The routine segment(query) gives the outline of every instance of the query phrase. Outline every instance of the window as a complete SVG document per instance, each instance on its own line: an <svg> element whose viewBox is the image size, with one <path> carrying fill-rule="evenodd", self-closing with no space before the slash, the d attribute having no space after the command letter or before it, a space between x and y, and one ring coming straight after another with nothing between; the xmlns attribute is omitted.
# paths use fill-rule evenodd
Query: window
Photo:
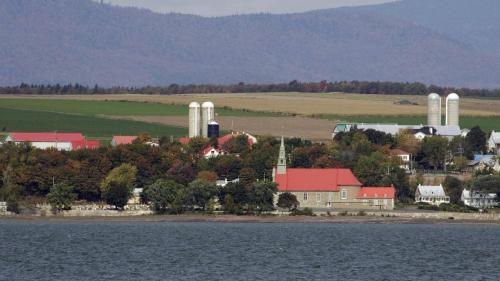
<svg viewBox="0 0 500 281"><path fill-rule="evenodd" d="M384 202L383 204L386 206L387 206L387 201L388 203L387 199L384 199L383 203Z"/></svg>
<svg viewBox="0 0 500 281"><path fill-rule="evenodd" d="M328 201L331 202L333 201L333 192L329 192L328 195Z"/></svg>
<svg viewBox="0 0 500 281"><path fill-rule="evenodd" d="M346 189L342 189L341 192L341 198L342 200L346 200L347 198L347 191Z"/></svg>
<svg viewBox="0 0 500 281"><path fill-rule="evenodd" d="M317 202L321 202L321 193L317 192L316 195L316 200Z"/></svg>
<svg viewBox="0 0 500 281"><path fill-rule="evenodd" d="M307 201L308 199L308 193L304 193L303 196L304 200Z"/></svg>
<svg viewBox="0 0 500 281"><path fill-rule="evenodd" d="M374 199L373 201L373 205L375 205L375 206L379 205L378 200L379 199Z"/></svg>

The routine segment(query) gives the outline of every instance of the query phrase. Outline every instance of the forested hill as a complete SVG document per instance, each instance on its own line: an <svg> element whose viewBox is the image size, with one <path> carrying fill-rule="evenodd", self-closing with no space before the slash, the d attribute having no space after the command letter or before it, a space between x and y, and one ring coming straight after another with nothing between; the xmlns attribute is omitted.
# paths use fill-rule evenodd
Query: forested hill
<svg viewBox="0 0 500 281"><path fill-rule="evenodd" d="M86 0L1 0L0 8L0 85L14 85L22 83L61 83L76 82L87 85L130 86L200 83L265 83L289 81L351 80L416 81L447 86L488 87L500 87L500 55L466 42L471 38L461 36L453 37L439 30L383 12L358 8L326 10L288 15L250 15L213 18L174 14L163 15L140 9L115 7ZM500 5L493 1L484 1L498 12ZM452 5L455 1L445 0L434 0ZM482 1L469 0L470 4ZM446 9L446 4L439 8Z"/></svg>

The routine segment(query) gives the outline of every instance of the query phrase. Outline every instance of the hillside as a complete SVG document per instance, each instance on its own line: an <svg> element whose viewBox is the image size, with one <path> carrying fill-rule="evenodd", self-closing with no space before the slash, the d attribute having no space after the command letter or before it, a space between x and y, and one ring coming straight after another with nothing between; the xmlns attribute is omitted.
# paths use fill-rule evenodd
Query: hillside
<svg viewBox="0 0 500 281"><path fill-rule="evenodd" d="M371 80L418 81L443 85L478 87L500 87L500 57L430 28L375 11L359 9L335 9L288 15L269 15L265 14L211 18L174 14L163 15L140 9L115 7L84 0L2 0L0 4L0 66L0 85L10 85L22 83L58 83L77 82L89 85L97 84L105 86L118 85L130 86L196 83L277 82L294 80Z"/></svg>

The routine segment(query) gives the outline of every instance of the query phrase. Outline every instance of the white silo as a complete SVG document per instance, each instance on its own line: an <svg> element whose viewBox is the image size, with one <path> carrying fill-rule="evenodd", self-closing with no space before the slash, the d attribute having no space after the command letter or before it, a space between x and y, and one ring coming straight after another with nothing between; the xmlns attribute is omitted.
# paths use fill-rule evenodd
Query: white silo
<svg viewBox="0 0 500 281"><path fill-rule="evenodd" d="M459 126L459 106L460 100L459 96L455 93L452 93L447 96L446 101L446 125L454 125Z"/></svg>
<svg viewBox="0 0 500 281"><path fill-rule="evenodd" d="M201 105L201 135L205 137L208 137L208 124L213 121L214 121L215 116L214 109L214 105L212 102L209 101L205 102Z"/></svg>
<svg viewBox="0 0 500 281"><path fill-rule="evenodd" d="M440 126L441 124L441 98L438 94L434 93L431 93L428 97L428 125L433 126Z"/></svg>
<svg viewBox="0 0 500 281"><path fill-rule="evenodd" d="M200 104L197 102L191 102L189 106L189 137L191 138L196 137L200 135L200 127L201 121Z"/></svg>

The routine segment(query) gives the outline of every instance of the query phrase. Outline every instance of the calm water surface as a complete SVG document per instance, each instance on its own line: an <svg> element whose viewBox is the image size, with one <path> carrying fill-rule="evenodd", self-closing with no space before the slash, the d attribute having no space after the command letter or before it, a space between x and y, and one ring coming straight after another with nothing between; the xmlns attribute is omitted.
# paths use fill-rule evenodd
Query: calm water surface
<svg viewBox="0 0 500 281"><path fill-rule="evenodd" d="M45 222L0 221L0 280L219 280L500 280L500 226L490 225L461 225L335 224L195 223L158 222Z"/></svg>

